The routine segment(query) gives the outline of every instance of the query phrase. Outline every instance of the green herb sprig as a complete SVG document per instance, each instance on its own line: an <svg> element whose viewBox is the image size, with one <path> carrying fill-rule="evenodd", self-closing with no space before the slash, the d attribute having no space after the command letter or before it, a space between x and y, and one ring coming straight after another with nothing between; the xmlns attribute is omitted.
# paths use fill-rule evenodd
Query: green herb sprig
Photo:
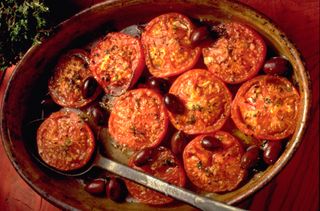
<svg viewBox="0 0 320 211"><path fill-rule="evenodd" d="M0 70L4 70L8 67L17 62L27 50L34 44L41 42L42 38L49 35L49 25L47 20L49 13L49 8L40 0L2 0L0 3Z"/></svg>

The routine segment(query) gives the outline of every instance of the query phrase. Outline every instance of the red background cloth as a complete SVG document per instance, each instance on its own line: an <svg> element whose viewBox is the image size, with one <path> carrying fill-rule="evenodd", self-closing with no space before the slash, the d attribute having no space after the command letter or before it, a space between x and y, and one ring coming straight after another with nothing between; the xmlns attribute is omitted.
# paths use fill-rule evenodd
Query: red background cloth
<svg viewBox="0 0 320 211"><path fill-rule="evenodd" d="M311 77L313 94L311 114L308 130L299 148L291 160L278 176L273 179L270 183L261 190L236 206L252 210L306 210L311 211L319 210L319 0L308 0L304 1L296 0L270 0L266 1L256 0L242 0L240 1L247 4L268 16L278 25L297 46L300 50L306 62L306 65ZM19 176L15 171L7 157L1 143L0 145L0 204L1 210L20 210L53 211L59 210L44 199L31 189ZM69 4L73 4L73 11L63 17L65 17L78 10L100 1L98 0L69 0ZM0 89L0 98L3 93L11 71L7 71Z"/></svg>

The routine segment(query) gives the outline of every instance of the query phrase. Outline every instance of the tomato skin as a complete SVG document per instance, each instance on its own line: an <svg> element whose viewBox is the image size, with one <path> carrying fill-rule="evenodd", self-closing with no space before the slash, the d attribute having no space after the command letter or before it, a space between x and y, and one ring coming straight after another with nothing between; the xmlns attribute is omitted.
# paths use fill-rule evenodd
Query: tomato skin
<svg viewBox="0 0 320 211"><path fill-rule="evenodd" d="M91 77L92 75L88 67L89 63L89 54L85 50L79 49L72 49L65 54L61 56L54 70L54 74L50 79L48 85L50 95L55 102L61 106L66 107L79 108L84 106L88 104L94 100L100 93L99 89L97 89L93 92L91 96L87 98L82 95L82 91L83 85L87 78Z"/></svg>
<svg viewBox="0 0 320 211"><path fill-rule="evenodd" d="M243 84L239 89L232 104L231 117L237 127L244 133L248 135L252 135L258 139L277 140L283 139L293 134L296 126L296 121L298 117L298 112L300 104L300 97L297 91L293 86L290 81L283 77L266 75L261 75L250 80Z"/></svg>
<svg viewBox="0 0 320 211"><path fill-rule="evenodd" d="M188 17L178 13L167 13L159 16L151 20L146 26L141 38L144 48L146 64L151 74L156 77L164 78L180 74L192 68L197 62L201 53L200 47L192 47L191 35L195 28L193 24Z"/></svg>
<svg viewBox="0 0 320 211"><path fill-rule="evenodd" d="M239 141L229 133L221 131L216 132L208 135L199 135L186 146L183 153L183 160L186 174L189 179L194 185L202 190L210 192L218 192L231 191L235 189L245 177L247 173L246 169L241 168L241 158L244 152L241 142ZM210 136L221 141L222 147L214 150L207 150L201 145L201 141L205 136Z"/></svg>
<svg viewBox="0 0 320 211"><path fill-rule="evenodd" d="M147 173L172 184L181 187L185 186L186 181L186 177L182 165L179 161L173 154L171 151L164 147L159 147L153 150L153 154L148 164L139 167L134 164L135 155L132 156L129 161L129 166L137 170ZM144 187L133 182L125 180L128 190L134 198L136 198L139 202L154 205L160 205L167 204L173 201L173 199L160 193Z"/></svg>
<svg viewBox="0 0 320 211"><path fill-rule="evenodd" d="M227 35L220 37L217 41L213 42L210 46L202 49L202 53L204 58L204 62L210 71L223 81L230 84L239 84L252 78L258 73L264 62L267 50L266 45L261 36L256 32L247 26L241 23L231 22L232 23L221 24L221 28L225 30Z"/></svg>
<svg viewBox="0 0 320 211"><path fill-rule="evenodd" d="M45 163L59 170L64 171L76 170L86 165L89 161L95 149L95 141L93 133L89 127L78 115L79 114L69 111L57 111L59 112L52 113L40 126L37 131L37 143L39 155Z"/></svg>
<svg viewBox="0 0 320 211"><path fill-rule="evenodd" d="M93 47L91 51L91 55L90 68L94 76L98 82L103 88L106 94L117 96L122 94L136 83L142 72L144 68L145 64L143 51L141 42L138 38L132 37L126 34L118 32L109 33Z"/></svg>
<svg viewBox="0 0 320 211"><path fill-rule="evenodd" d="M115 100L109 119L109 132L116 142L131 149L136 150L155 147L159 145L165 136L168 128L168 115L162 100L162 96L158 93L150 89L145 88L141 88L129 91Z"/></svg>
<svg viewBox="0 0 320 211"><path fill-rule="evenodd" d="M220 129L224 124L230 115L230 111L232 96L225 84L208 71L203 69L193 69L181 75L175 80L168 92L176 96L177 96L184 105L185 111L181 114L169 112L170 121L176 129L181 130L188 134L196 134L211 133Z"/></svg>

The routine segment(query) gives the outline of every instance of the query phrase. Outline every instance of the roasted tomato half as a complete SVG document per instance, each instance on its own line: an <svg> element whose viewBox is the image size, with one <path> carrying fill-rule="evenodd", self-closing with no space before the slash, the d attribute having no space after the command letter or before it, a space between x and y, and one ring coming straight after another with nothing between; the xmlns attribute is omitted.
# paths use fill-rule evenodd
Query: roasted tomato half
<svg viewBox="0 0 320 211"><path fill-rule="evenodd" d="M114 103L111 112L109 120L109 132L116 142L125 147L135 150L146 148L155 147L160 144L166 133L168 125L168 116L161 95L150 89L141 88L141 89L132 90L119 97Z"/></svg>
<svg viewBox="0 0 320 211"><path fill-rule="evenodd" d="M184 113L177 113L169 112L170 122L179 130L181 130L188 134L193 134L210 133L218 130L222 127L229 116L230 112L232 98L231 94L225 84L217 78L209 71L201 69L193 69L183 74L176 79L169 90L170 93L178 97L185 108Z"/></svg>
<svg viewBox="0 0 320 211"><path fill-rule="evenodd" d="M219 30L224 32L222 36L208 47L202 49L202 53L204 58L204 62L210 71L226 83L235 84L243 82L255 76L262 66L266 55L266 46L263 40L258 33L243 24L231 22L231 23L222 24L218 26Z"/></svg>
<svg viewBox="0 0 320 211"><path fill-rule="evenodd" d="M144 57L143 53L142 46L139 39L119 32L113 32L108 34L99 42L92 48L91 53L91 57L90 68L93 74L98 82L103 88L106 93L117 96L122 94L136 82L140 76L143 70L144 66Z"/></svg>
<svg viewBox="0 0 320 211"><path fill-rule="evenodd" d="M96 86L91 96L87 97L82 94L82 90L84 86L85 81L90 77L92 77L92 74L89 69L89 56L87 52L83 50L79 49L73 49L66 54L60 57L59 61L55 67L53 75L50 79L48 84L49 92L53 100L58 104L62 106L67 107L77 108L82 107L93 101L98 95L100 93L98 88Z"/></svg>
<svg viewBox="0 0 320 211"><path fill-rule="evenodd" d="M238 128L247 135L252 135L259 139L278 140L286 138L294 132L296 126L300 99L298 92L286 78L280 77L263 75L265 76L259 76L245 83L240 87L232 104L231 117Z"/></svg>
<svg viewBox="0 0 320 211"><path fill-rule="evenodd" d="M169 13L157 17L150 21L145 28L145 30L142 35L142 41L145 52L146 64L151 74L157 77L167 77L177 75L192 68L198 60L201 52L199 47L193 47L191 44L191 35L194 29L192 22L186 16L176 13Z"/></svg>
<svg viewBox="0 0 320 211"><path fill-rule="evenodd" d="M166 148L162 147L157 147L159 148L154 149L148 161L145 165L139 167L134 164L135 154L130 158L129 162L129 166L133 168L146 173L152 175L169 183L178 186L183 187L186 182L186 177L182 166L178 159L174 156L172 152ZM169 203L173 201L173 199L169 197L135 183L130 181L126 181L126 183L128 190L132 196L142 203L157 205L165 204Z"/></svg>
<svg viewBox="0 0 320 211"><path fill-rule="evenodd" d="M246 170L241 168L241 158L244 152L241 142L227 132L220 131L209 135L201 135L192 140L185 148L183 154L183 160L185 169L187 176L193 184L202 190L210 192L221 192L230 191L236 188L246 175ZM210 150L205 148L202 142L207 137L218 140L220 146Z"/></svg>
<svg viewBox="0 0 320 211"><path fill-rule="evenodd" d="M78 169L87 164L93 154L95 147L95 142L93 133L89 127L78 115L79 114L69 111L59 111L50 115L39 127L37 133L37 143L39 155L45 163L61 171L68 171Z"/></svg>

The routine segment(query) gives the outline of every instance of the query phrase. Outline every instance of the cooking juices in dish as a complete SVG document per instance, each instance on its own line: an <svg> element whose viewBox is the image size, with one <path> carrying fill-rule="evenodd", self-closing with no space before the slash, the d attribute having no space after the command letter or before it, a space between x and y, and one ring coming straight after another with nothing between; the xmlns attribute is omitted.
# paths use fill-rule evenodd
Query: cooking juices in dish
<svg viewBox="0 0 320 211"><path fill-rule="evenodd" d="M39 155L49 165L59 170L66 171L82 168L89 161L96 144L103 145L108 156L131 167L164 180L172 184L190 189L199 193L223 193L237 189L257 172L276 162L281 153L286 140L295 130L297 114L300 98L298 92L290 81L283 76L290 70L289 63L285 58L279 57L270 58L265 63L267 48L262 37L251 28L241 23L231 22L212 25L204 23L194 23L186 16L176 13L167 13L154 18L144 26L132 27L128 30L110 32L90 47L91 53L79 49L72 50L61 56L48 83L49 92L53 100L64 108L51 114L37 130L37 140ZM104 172L94 178L86 179L86 190L93 194L105 194L114 201L122 201L126 198L127 190L133 198L142 203L157 205L171 203L173 199L134 183ZM131 32L135 27L138 31Z"/></svg>

